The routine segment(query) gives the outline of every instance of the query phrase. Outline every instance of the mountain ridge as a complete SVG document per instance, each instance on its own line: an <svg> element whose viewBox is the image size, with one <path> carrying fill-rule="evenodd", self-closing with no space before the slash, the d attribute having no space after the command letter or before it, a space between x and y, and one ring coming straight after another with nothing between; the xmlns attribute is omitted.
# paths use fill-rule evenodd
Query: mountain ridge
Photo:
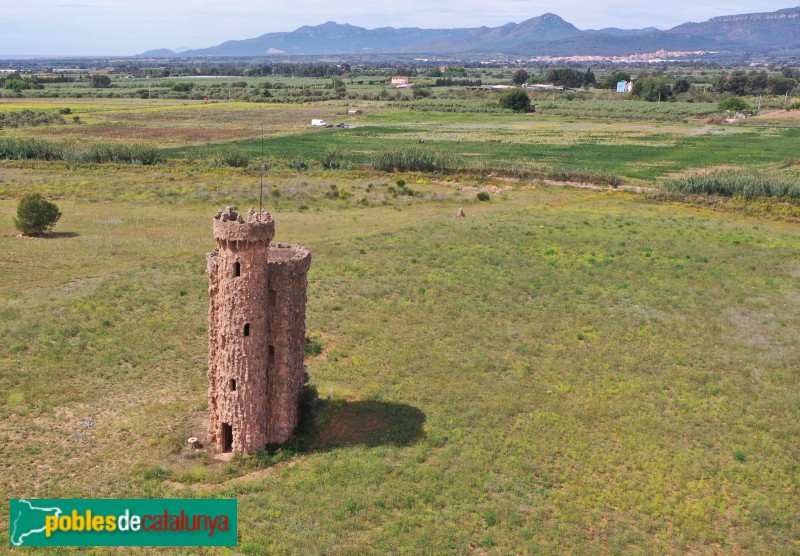
<svg viewBox="0 0 800 556"><path fill-rule="evenodd" d="M751 51L755 49L761 52L800 50L800 6L769 12L718 16L703 22L687 22L667 30L650 27L642 29L624 29L613 27L596 30L581 30L554 13L547 13L520 22L491 27L436 29L382 27L371 29L330 21L314 26L306 25L289 32L275 32L248 39L227 41L215 46L176 53L167 49L149 50L136 57L237 57L279 54L294 55L367 54L387 53L406 54L500 53L526 55L621 55L658 50L700 50Z"/></svg>

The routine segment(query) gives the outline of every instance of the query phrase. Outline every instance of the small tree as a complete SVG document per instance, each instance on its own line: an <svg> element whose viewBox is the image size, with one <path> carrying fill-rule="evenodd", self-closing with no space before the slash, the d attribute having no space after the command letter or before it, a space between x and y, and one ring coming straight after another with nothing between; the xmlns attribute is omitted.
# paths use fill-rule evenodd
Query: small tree
<svg viewBox="0 0 800 556"><path fill-rule="evenodd" d="M636 80L633 85L632 92L633 96L649 102L654 102L662 100L667 100L671 95L671 87L665 78L661 77L647 77Z"/></svg>
<svg viewBox="0 0 800 556"><path fill-rule="evenodd" d="M522 69L518 69L513 73L512 78L513 83L517 85L521 85L527 82L530 76L526 70Z"/></svg>
<svg viewBox="0 0 800 556"><path fill-rule="evenodd" d="M337 76L333 76L331 79L331 87L339 98L346 96L346 85L343 79Z"/></svg>
<svg viewBox="0 0 800 556"><path fill-rule="evenodd" d="M35 193L31 194L26 194L21 200L17 208L17 217L13 219L15 227L23 234L30 236L38 236L51 229L58 221L62 215L56 204L48 201L40 194Z"/></svg>
<svg viewBox="0 0 800 556"><path fill-rule="evenodd" d="M530 98L524 90L518 88L514 88L507 91L502 95L499 102L501 107L510 109L516 112L524 113L530 111L531 103Z"/></svg>
<svg viewBox="0 0 800 556"><path fill-rule="evenodd" d="M109 88L111 85L111 78L106 75L92 75L91 80L91 86L94 88Z"/></svg>
<svg viewBox="0 0 800 556"><path fill-rule="evenodd" d="M691 83L685 78L681 78L676 81L673 87L673 92L676 94L680 94L688 92L691 88Z"/></svg>

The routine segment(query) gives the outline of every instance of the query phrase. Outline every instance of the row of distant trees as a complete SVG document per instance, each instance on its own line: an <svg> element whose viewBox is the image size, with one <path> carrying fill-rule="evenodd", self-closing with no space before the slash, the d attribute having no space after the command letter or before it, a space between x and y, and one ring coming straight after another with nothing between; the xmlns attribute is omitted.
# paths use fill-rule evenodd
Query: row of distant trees
<svg viewBox="0 0 800 556"><path fill-rule="evenodd" d="M45 84L62 83L74 82L77 78L70 76L62 76L42 77L35 75L23 76L18 73L11 73L0 78L0 87L4 89L16 92L35 89L43 89ZM95 88L106 88L111 86L111 78L106 75L95 74L90 77L91 86Z"/></svg>
<svg viewBox="0 0 800 556"><path fill-rule="evenodd" d="M753 71L749 72L739 71L722 74L714 80L713 88L716 92L732 94L738 96L767 94L776 95L784 95L790 92L797 86L800 75L800 69L786 68L780 73L769 74L765 71Z"/></svg>
<svg viewBox="0 0 800 556"><path fill-rule="evenodd" d="M785 67L780 72L772 73L765 71L736 71L723 73L714 80L711 86L713 92L739 96L753 96L762 94L783 95L794 91L800 81L800 68ZM539 77L531 77L525 69L516 70L512 76L513 82L519 85L526 83L547 83L567 88L577 88L591 86L604 89L615 89L618 82L632 80L631 74L623 71L615 72L598 81L591 69L584 71L567 68L549 68ZM691 90L692 84L687 78L681 77L673 81L662 75L647 76L643 75L633 79L632 96L650 101L666 100Z"/></svg>

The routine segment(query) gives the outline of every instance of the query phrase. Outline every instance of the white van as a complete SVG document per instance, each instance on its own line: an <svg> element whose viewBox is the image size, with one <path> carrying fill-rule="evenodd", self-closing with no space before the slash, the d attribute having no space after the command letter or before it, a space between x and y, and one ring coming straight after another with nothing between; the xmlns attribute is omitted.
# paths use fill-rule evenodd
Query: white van
<svg viewBox="0 0 800 556"><path fill-rule="evenodd" d="M311 122L311 126L316 127L324 127L328 124L322 119L312 119Z"/></svg>

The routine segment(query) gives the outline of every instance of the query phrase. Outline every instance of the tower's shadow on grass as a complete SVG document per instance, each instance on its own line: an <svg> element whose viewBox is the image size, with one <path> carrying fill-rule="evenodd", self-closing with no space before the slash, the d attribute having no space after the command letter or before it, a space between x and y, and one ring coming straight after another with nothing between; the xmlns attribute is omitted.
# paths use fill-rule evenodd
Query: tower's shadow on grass
<svg viewBox="0 0 800 556"><path fill-rule="evenodd" d="M318 452L343 447L363 446L367 447L388 446L407 446L413 444L424 436L423 426L426 418L425 414L417 408L408 405L377 401L353 401L313 399L303 405L303 414L300 426L294 438L288 442L299 452Z"/></svg>

